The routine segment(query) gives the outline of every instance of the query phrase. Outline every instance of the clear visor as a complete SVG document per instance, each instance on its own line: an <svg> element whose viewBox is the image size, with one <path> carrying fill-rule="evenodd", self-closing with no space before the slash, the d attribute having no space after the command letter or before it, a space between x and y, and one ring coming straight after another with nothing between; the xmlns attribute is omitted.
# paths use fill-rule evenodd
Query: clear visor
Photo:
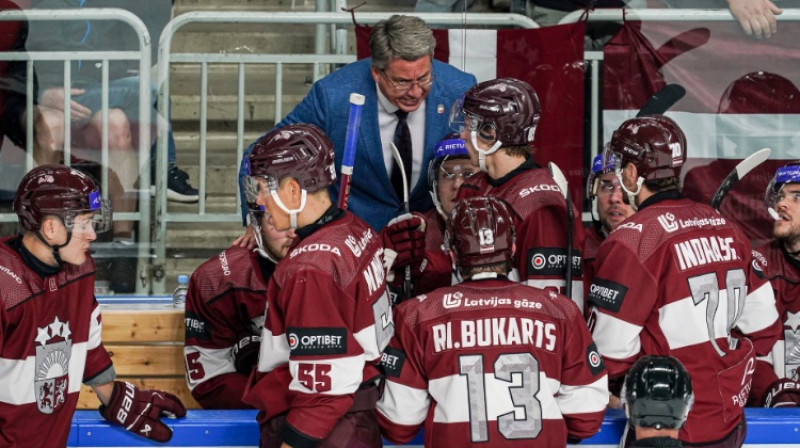
<svg viewBox="0 0 800 448"><path fill-rule="evenodd" d="M465 122L463 110L463 97L455 101L451 107L449 119L449 125L451 129L455 132L461 133L465 127Z"/></svg>
<svg viewBox="0 0 800 448"><path fill-rule="evenodd" d="M800 192L795 187L794 191L786 191L785 188L788 185L798 186L798 183L777 183L775 179L773 179L768 186L766 191L765 202L768 208L776 209L779 203L788 197L791 201L791 203L800 204Z"/></svg>
<svg viewBox="0 0 800 448"><path fill-rule="evenodd" d="M768 185L765 192L765 202L768 208L775 208L781 200L785 198L784 187L789 183L796 184L800 183L800 165L795 164L791 164L778 169Z"/></svg>
<svg viewBox="0 0 800 448"><path fill-rule="evenodd" d="M110 202L106 200L100 200L97 208L93 213L81 212L67 212L63 220L65 228L70 232L74 234L89 233L90 230L97 234L106 232L112 229L112 215Z"/></svg>
<svg viewBox="0 0 800 448"><path fill-rule="evenodd" d="M603 151L603 164L602 166L609 170L609 172L619 173L622 168L621 163L622 157L611 149L610 145L606 145Z"/></svg>
<svg viewBox="0 0 800 448"><path fill-rule="evenodd" d="M259 193L261 189L259 179L263 179L266 181L268 189L271 191L278 189L278 182L272 178L267 176L246 176L244 179L243 184L246 202L253 204L257 203Z"/></svg>

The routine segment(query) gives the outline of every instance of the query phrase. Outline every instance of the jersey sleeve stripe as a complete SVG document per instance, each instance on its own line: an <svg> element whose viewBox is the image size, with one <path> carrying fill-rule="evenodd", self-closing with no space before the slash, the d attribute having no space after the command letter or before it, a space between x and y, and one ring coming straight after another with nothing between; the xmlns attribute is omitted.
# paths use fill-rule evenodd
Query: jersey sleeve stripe
<svg viewBox="0 0 800 448"><path fill-rule="evenodd" d="M561 412L566 415L573 414L578 414L602 411L606 408L609 399L607 374L590 384L581 386L567 385L562 384L559 388L559 393L556 399Z"/></svg>
<svg viewBox="0 0 800 448"><path fill-rule="evenodd" d="M356 356L320 360L318 359L311 361L304 360L290 359L289 363L289 367L292 378L289 388L291 390L309 394L317 393L304 385L298 380L300 372L299 369L301 364L324 365L330 366L329 374L330 380L330 389L319 393L323 395L332 395L336 396L350 394L355 392L361 384L363 380L363 370L364 362L363 355ZM318 377L315 381L319 381Z"/></svg>
<svg viewBox="0 0 800 448"><path fill-rule="evenodd" d="M186 358L189 354L196 353L200 354L198 361L203 367L204 377L198 380L194 380L187 374L188 387L192 390L202 383L223 374L236 372L234 365L230 348L217 349L213 349L197 346L186 346L184 349L184 355Z"/></svg>
<svg viewBox="0 0 800 448"><path fill-rule="evenodd" d="M90 322L90 328L88 338L88 350L91 350L95 348L99 347L102 342L101 336L102 332L102 325L99 320L100 314L100 310L99 306L95 305L91 315Z"/></svg>
<svg viewBox="0 0 800 448"><path fill-rule="evenodd" d="M409 426L422 424L426 417L430 404L430 399L427 390L410 387L391 381L387 381L383 394L378 403L378 411L386 417L392 423Z"/></svg>
<svg viewBox="0 0 800 448"><path fill-rule="evenodd" d="M596 309L596 320L592 336L601 355L606 358L622 360L638 354L641 348L640 335L643 326L633 324Z"/></svg>
<svg viewBox="0 0 800 448"><path fill-rule="evenodd" d="M373 324L354 334L354 337L364 351L365 358L369 360L377 359L381 355L381 350L378 346L378 342L376 338L376 326Z"/></svg>
<svg viewBox="0 0 800 448"><path fill-rule="evenodd" d="M258 371L263 372L269 372L273 370L278 366L285 363L289 360L290 352L290 348L285 334L275 335L266 326L262 331L262 338L259 352Z"/></svg>

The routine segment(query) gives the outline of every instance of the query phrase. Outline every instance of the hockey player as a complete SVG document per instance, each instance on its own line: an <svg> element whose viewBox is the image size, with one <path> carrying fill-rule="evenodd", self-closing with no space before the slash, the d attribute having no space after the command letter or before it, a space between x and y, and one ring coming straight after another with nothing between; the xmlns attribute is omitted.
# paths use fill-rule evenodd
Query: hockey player
<svg viewBox="0 0 800 448"><path fill-rule="evenodd" d="M296 447L380 447L381 438L374 408L379 393L376 383L380 376L377 363L393 332L392 313L385 282L380 237L364 221L332 204L326 188L335 180L333 144L315 125L297 124L273 130L256 143L248 161L248 189L258 193L258 204L264 206L274 226L280 231L294 229L297 237L287 255L278 265L268 284L266 313L257 369L245 393L244 401L260 409L261 447L291 446Z"/></svg>
<svg viewBox="0 0 800 448"><path fill-rule="evenodd" d="M591 305L590 329L608 368L612 392L618 393L624 375L638 357L649 354L674 356L683 362L692 377L695 387L695 404L680 435L681 440L694 446L739 447L746 433L742 410L750 391L756 356L768 355L780 331L773 293L768 282L758 276L751 258L751 246L741 230L709 206L682 198L677 188L687 149L684 133L673 120L662 115L628 119L614 132L605 158L615 157L615 171L625 195L624 200L638 211L613 231L600 247L597 257L598 269L589 291Z"/></svg>
<svg viewBox="0 0 800 448"><path fill-rule="evenodd" d="M497 197L472 197L456 203L448 223L447 240L457 266L465 281L404 302L395 308L396 334L383 356L382 363L386 372L386 385L378 407L379 419L386 438L397 443L406 443L425 425L425 446L557 447L591 436L599 430L608 400L607 377L605 369L578 308L566 296L510 281L507 277L513 266L515 242L512 212Z"/></svg>
<svg viewBox="0 0 800 448"><path fill-rule="evenodd" d="M601 153L594 158L590 173L587 179L586 188L586 197L591 203L593 225L587 230L583 250L583 260L584 294L588 294L588 288L596 270L595 259L599 246L611 232L618 225L634 213L632 208L622 200L622 190L613 168L613 161L603 165L603 154Z"/></svg>
<svg viewBox="0 0 800 448"><path fill-rule="evenodd" d="M636 361L626 376L622 394L628 425L626 429L626 436L629 442L628 447L661 447L666 448L675 447L679 448L684 446L678 439L678 432L685 422L694 400L690 376L683 365L675 357L647 355Z"/></svg>
<svg viewBox="0 0 800 448"><path fill-rule="evenodd" d="M522 281L531 286L564 290L567 261L567 216L564 196L548 171L537 166L531 157L534 135L541 111L537 94L529 84L513 78L501 78L480 83L467 91L462 100L454 105L451 115L451 127L461 130L473 164L483 170L465 182L458 194L459 199L479 195L494 195L512 206L518 238L518 249L515 255L515 266ZM580 219L575 219L572 226L573 243L572 298L583 311L583 300L580 250L584 236ZM576 207L571 203L575 217L580 216Z"/></svg>
<svg viewBox="0 0 800 448"><path fill-rule="evenodd" d="M783 332L774 349L773 356L774 370L760 363L754 379L750 405L770 407L798 406L800 401L800 333L795 323L800 313L800 162L794 162L778 169L766 190L765 200L768 208L776 220L773 227L774 240L754 250L754 257L760 264L774 291Z"/></svg>
<svg viewBox="0 0 800 448"><path fill-rule="evenodd" d="M394 261L391 265L387 265L388 272L387 280L396 292L402 290L400 282L404 281L405 266L409 266L412 274L413 295L423 294L439 287L448 286L452 284L452 270L450 258L443 239L447 219L455 201L456 195L462 183L478 170L471 164L464 142L458 134L451 134L435 146L434 157L428 166L428 180L431 187L430 192L435 208L422 215L416 214L404 214L392 220L381 232L385 250L384 257L390 261L390 253L396 253Z"/></svg>
<svg viewBox="0 0 800 448"><path fill-rule="evenodd" d="M112 362L102 343L100 309L94 296L95 266L87 251L99 232L111 229L110 210L94 181L79 171L61 165L42 165L28 172L20 182L14 201L14 210L24 231L22 235L2 238L0 245L0 359L0 446L65 447L82 382L92 388L101 402L100 413L109 422L144 437L165 443L172 437L172 430L159 420L161 415L184 417L186 410L177 397L161 391L139 389L130 383L117 381Z"/></svg>
<svg viewBox="0 0 800 448"><path fill-rule="evenodd" d="M242 402L242 396L249 376L257 361L266 303L266 286L279 260L285 256L293 239L293 231L277 232L269 221L269 217L255 203L256 198L248 198L250 214L249 221L259 248L255 251L235 245L199 266L192 275L187 296L185 313L186 331L184 353L187 381L192 395L203 408L237 409L252 407Z"/></svg>

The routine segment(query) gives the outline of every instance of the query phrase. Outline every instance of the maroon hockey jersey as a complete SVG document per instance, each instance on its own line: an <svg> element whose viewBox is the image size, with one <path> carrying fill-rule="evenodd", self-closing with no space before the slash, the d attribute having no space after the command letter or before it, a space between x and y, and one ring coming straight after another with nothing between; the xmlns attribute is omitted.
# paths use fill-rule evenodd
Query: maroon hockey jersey
<svg viewBox="0 0 800 448"><path fill-rule="evenodd" d="M304 237L298 229L298 238L286 257L279 263L269 283L267 295L268 299L257 372L252 376L244 400L261 410L259 418L261 424L276 416L287 412L286 421L293 436L303 440L324 439L352 405L355 391L364 383L370 383L379 376L377 363L394 330L382 259L383 250L379 235L362 220L349 212L329 220Z"/></svg>
<svg viewBox="0 0 800 448"><path fill-rule="evenodd" d="M563 294L565 286L567 231L567 219L565 199L547 169L537 168L530 159L520 167L499 180L493 180L484 172L477 173L466 180L459 190L458 199L482 195L493 195L503 200L512 207L515 216L516 242L515 265L521 281L530 286L541 288L554 288ZM581 259L580 250L583 244L584 234L579 212L573 203L573 246L572 298L582 311L584 298L581 271Z"/></svg>
<svg viewBox="0 0 800 448"><path fill-rule="evenodd" d="M774 372L764 372L763 378L758 378L758 392L754 381L754 398L761 399L771 383L779 378L787 378L800 382L800 261L793 260L787 257L783 250L780 242L773 240L772 242L760 247L753 252L754 259L759 262L774 291L778 311L783 330L770 358L774 367Z"/></svg>
<svg viewBox="0 0 800 448"><path fill-rule="evenodd" d="M76 408L82 382L91 385L105 384L113 380L115 376L111 361L101 342L101 321L99 308L94 296L95 263L89 256L82 266L66 265L54 275L42 278L26 265L15 248L21 243L17 237L0 239L0 371L0 447L47 447L66 446L72 418Z"/></svg>
<svg viewBox="0 0 800 448"><path fill-rule="evenodd" d="M590 437L600 429L608 399L607 374L581 314L566 296L497 278L486 278L440 289L401 304L395 311L396 333L382 359L387 381L383 395L378 404L379 418L385 437L397 443L409 442L424 424L426 447L466 446L517 447L553 447L566 445L568 435L577 438Z"/></svg>
<svg viewBox="0 0 800 448"><path fill-rule="evenodd" d="M185 315L186 334L184 352L187 382L193 396L203 408L231 409L252 407L242 402L242 397L249 374L237 372L234 362L233 348L244 336L253 335L260 336L262 330L266 303L266 283L259 263L264 263L274 269L274 263L259 256L257 252L233 246L199 266L192 275L187 296Z"/></svg>
<svg viewBox="0 0 800 448"><path fill-rule="evenodd" d="M709 206L680 198L674 192L664 192L650 198L640 210L615 229L601 246L597 256L598 270L589 290L589 300L592 305L590 320L594 339L605 361L611 380L622 377L639 356L649 354L674 356L683 362L692 378L695 402L680 436L682 440L693 443L708 442L721 439L733 430L743 417L743 408L748 397L755 368L755 356L768 354L780 331L773 293L768 282L754 271L750 244L740 229Z"/></svg>
<svg viewBox="0 0 800 448"><path fill-rule="evenodd" d="M584 288L584 300L585 306L584 311L588 317L589 307L587 302L588 298L588 291L597 269L596 256L600 246L605 239L596 225L586 229L583 250L583 271L582 269Z"/></svg>
<svg viewBox="0 0 800 448"><path fill-rule="evenodd" d="M446 224L435 208L425 214L426 223L425 238L425 263L421 271L414 277L413 294L420 295L441 287L450 286L452 282L452 272L451 261L444 240L444 235L446 228Z"/></svg>

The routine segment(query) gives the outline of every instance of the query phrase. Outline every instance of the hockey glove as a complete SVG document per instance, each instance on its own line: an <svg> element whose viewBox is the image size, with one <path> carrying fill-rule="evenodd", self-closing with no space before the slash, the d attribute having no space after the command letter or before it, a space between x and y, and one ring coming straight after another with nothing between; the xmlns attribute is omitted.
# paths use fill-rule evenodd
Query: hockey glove
<svg viewBox="0 0 800 448"><path fill-rule="evenodd" d="M261 338L259 335L245 334L233 347L232 352L234 360L234 366L237 372L247 375L249 375L253 368L257 364Z"/></svg>
<svg viewBox="0 0 800 448"><path fill-rule="evenodd" d="M172 430L159 419L163 415L173 418L186 416L186 409L179 399L170 393L154 390L143 390L139 389L129 382L115 381L112 394L108 405L101 405L99 410L104 419L112 424L121 426L134 434L163 443L169 441L172 436Z"/></svg>
<svg viewBox="0 0 800 448"><path fill-rule="evenodd" d="M406 213L391 220L381 232L384 249L384 263L388 274L394 269L410 265L418 270L425 258L425 234L426 222L423 216L419 214Z"/></svg>
<svg viewBox="0 0 800 448"><path fill-rule="evenodd" d="M797 407L800 403L800 383L784 378L776 381L771 384L763 400L763 407L767 408L788 407Z"/></svg>

